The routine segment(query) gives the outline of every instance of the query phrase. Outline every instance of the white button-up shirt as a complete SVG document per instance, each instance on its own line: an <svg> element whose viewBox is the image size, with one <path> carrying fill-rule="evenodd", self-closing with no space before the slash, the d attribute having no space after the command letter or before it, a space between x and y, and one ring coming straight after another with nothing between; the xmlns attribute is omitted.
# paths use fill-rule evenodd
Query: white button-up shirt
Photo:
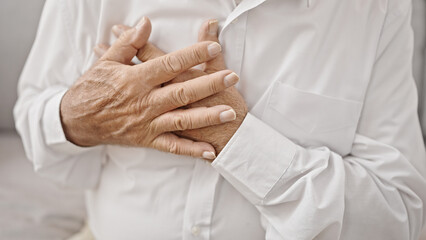
<svg viewBox="0 0 426 240"><path fill-rule="evenodd" d="M87 204L91 228L98 239L254 239L416 239L426 216L422 201L426 201L425 152L416 110L417 97L411 69L413 38L410 23L411 4L409 0L327 0L243 0L238 5L232 0L92 0L47 0L37 37L20 81L18 102L15 109L16 125L23 139L27 154L40 174L61 182L87 188ZM250 111L239 129L212 165L204 160L169 154L151 149L116 146L78 147L66 141L61 127L59 105L64 92L97 60L91 49L98 43L112 43L111 26L118 23L133 25L144 15L152 19L153 31L149 40L167 53L195 43L201 22L216 17L220 23L220 39L228 68L241 76L238 88L246 100Z"/></svg>

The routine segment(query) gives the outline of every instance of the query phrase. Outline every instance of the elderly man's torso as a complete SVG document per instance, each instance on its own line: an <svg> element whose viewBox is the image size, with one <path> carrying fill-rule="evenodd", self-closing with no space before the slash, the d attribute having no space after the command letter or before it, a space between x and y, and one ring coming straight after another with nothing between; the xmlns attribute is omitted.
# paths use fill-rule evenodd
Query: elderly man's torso
<svg viewBox="0 0 426 240"><path fill-rule="evenodd" d="M297 143L303 146L326 146L343 156L349 153L361 110L363 101L373 65L378 40L385 13L385 1L348 1L330 0L324 1L310 0L309 7L306 0L244 0L237 6L233 0L99 0L68 4L72 37L78 49L82 49L82 73L97 60L91 49L98 43L110 43L114 40L110 31L113 24L133 25L144 15L151 19L153 28L150 41L167 53L196 43L198 29L203 21L212 18L218 19L220 24L220 39L228 68L240 75L241 80L238 86L248 105L251 113ZM196 236L214 239L262 239L266 236L261 224L268 220L262 219L256 208L226 181L206 161L163 153L155 150L108 146L105 153L107 157L98 187L87 195L91 229L101 239L120 239L124 236L134 239L183 239L190 239Z"/></svg>

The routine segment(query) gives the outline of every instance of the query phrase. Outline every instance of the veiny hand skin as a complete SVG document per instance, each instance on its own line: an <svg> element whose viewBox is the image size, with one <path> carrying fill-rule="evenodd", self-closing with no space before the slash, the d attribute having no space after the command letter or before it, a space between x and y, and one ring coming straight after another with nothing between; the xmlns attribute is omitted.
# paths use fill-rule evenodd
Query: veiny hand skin
<svg viewBox="0 0 426 240"><path fill-rule="evenodd" d="M236 113L236 120L222 124L209 126L195 129L188 129L174 132L178 135L197 141L210 143L215 149L218 154L221 151L237 130L243 121L248 111L245 101L239 92L233 86L222 91L194 103L184 106L184 108L210 107L220 105L227 105L233 108ZM220 71L226 69L223 55L220 53L217 57L203 64L203 70L190 69L180 74L167 84L183 82L195 78ZM218 28L218 24L217 20L209 20L203 24L199 32L199 42L210 41L219 42L217 35ZM137 57L144 62L149 62L166 54L149 42L138 50ZM123 25L115 25L112 30L114 34L118 37L130 29L130 27ZM95 47L96 54L101 57L108 49L108 45L100 44Z"/></svg>
<svg viewBox="0 0 426 240"><path fill-rule="evenodd" d="M194 66L214 59L220 52L220 45L214 42L204 41L184 49L160 57L142 64L131 66L131 60L146 43L151 32L151 25L148 19L144 17L135 28L128 29L120 37L103 55L65 94L61 103L61 118L64 131L68 140L80 146L92 146L102 144L115 144L131 146L148 147L177 154L214 159L216 150L208 143L179 137L172 132L202 128L234 120L236 116L223 118L220 113L233 111L231 107L226 105L212 105L208 107L187 107L192 103L218 93L232 86L239 80L238 76L229 70L225 70L206 75L195 77L182 82L167 83L186 70Z"/></svg>

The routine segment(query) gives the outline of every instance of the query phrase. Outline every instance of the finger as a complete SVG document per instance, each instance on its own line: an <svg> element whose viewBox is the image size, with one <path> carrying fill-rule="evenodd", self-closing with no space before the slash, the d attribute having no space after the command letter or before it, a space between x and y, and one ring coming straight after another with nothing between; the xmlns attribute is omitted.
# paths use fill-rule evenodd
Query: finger
<svg viewBox="0 0 426 240"><path fill-rule="evenodd" d="M146 43L142 48L140 48L136 56L137 56L140 61L145 62L162 56L166 54L165 53L154 45L150 43ZM112 30L113 34L117 37L120 37L121 34L126 31L130 29L130 27L125 25L120 24L112 26Z"/></svg>
<svg viewBox="0 0 426 240"><path fill-rule="evenodd" d="M150 43L146 43L141 49L140 48L137 54L138 60L139 58L142 62L146 62L165 55L165 53L154 45Z"/></svg>
<svg viewBox="0 0 426 240"><path fill-rule="evenodd" d="M174 154L190 156L194 157L203 158L210 160L215 160L216 156L214 148L210 144L202 142L196 142L192 140L181 138L171 133L164 133L159 136L154 140L152 144L155 149L162 151L169 152Z"/></svg>
<svg viewBox="0 0 426 240"><path fill-rule="evenodd" d="M135 27L128 30L122 33L119 38L109 49L102 57L101 60L114 61L125 64L129 64L140 48L147 43L149 37L151 32L151 24L148 18L144 17Z"/></svg>
<svg viewBox="0 0 426 240"><path fill-rule="evenodd" d="M153 87L157 86L169 81L188 69L195 66L210 60L217 56L221 51L221 46L215 42L201 42L180 50L168 54L139 65L133 67L134 71L133 75L142 77L141 81L145 82Z"/></svg>
<svg viewBox="0 0 426 240"><path fill-rule="evenodd" d="M119 24L115 25L114 25L111 30L112 30L113 34L118 38L122 35L121 34L130 29L132 28L130 27L125 25Z"/></svg>
<svg viewBox="0 0 426 240"><path fill-rule="evenodd" d="M168 132L181 131L185 130L202 128L220 124L232 121L236 119L236 113L230 106L222 105L211 107L201 107L186 109L180 109L168 112L157 117L151 124L154 124L156 129L160 129L164 132Z"/></svg>
<svg viewBox="0 0 426 240"><path fill-rule="evenodd" d="M106 53L110 46L106 44L98 44L98 45L94 47L94 51L96 56L99 58L101 57Z"/></svg>
<svg viewBox="0 0 426 240"><path fill-rule="evenodd" d="M109 45L103 44L97 44L99 45L95 46L94 51L96 55L100 58L104 55L109 48ZM137 60L133 59L132 58L132 62L128 64L132 66L135 65L134 61L139 61L136 59Z"/></svg>
<svg viewBox="0 0 426 240"><path fill-rule="evenodd" d="M195 102L222 91L236 84L239 79L238 75L228 70L224 70L213 74L203 76L190 80L181 83L171 84L164 87L155 89L151 93L151 97L153 106L157 106L155 110L157 114L161 114L189 104Z"/></svg>
<svg viewBox="0 0 426 240"><path fill-rule="evenodd" d="M212 19L203 23L201 27L199 32L198 39L199 42L204 41L211 41L218 42L219 44L218 33L218 20L214 19ZM221 52L217 57L209 61L204 64L204 71L207 73L211 73L226 69L226 67L223 54Z"/></svg>

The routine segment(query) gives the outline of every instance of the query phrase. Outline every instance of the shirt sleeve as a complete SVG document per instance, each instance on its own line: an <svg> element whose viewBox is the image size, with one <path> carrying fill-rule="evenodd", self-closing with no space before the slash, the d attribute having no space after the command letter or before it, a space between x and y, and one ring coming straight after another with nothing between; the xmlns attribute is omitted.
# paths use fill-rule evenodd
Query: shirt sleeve
<svg viewBox="0 0 426 240"><path fill-rule="evenodd" d="M213 163L214 168L258 209L266 226L266 239L418 239L426 214L422 203L426 200L425 163L425 152L417 112L417 93L412 75L413 33L410 25L411 7L407 1L395 1L394 5L390 5L384 24L377 52L375 65L365 99L362 114L350 154L346 156L342 156L326 147L305 148L296 144L269 126L261 120L249 113L237 132Z"/></svg>
<svg viewBox="0 0 426 240"><path fill-rule="evenodd" d="M81 74L81 54L71 40L70 27L71 20L69 14L72 8L67 8L63 0L46 0L35 41L20 78L18 86L18 100L14 109L16 127L22 139L27 156L32 162L36 171L41 175L63 184L81 188L90 188L95 186L98 180L104 155L102 147L85 148L76 146L67 140L62 129L60 114L60 105L62 97L69 87Z"/></svg>

